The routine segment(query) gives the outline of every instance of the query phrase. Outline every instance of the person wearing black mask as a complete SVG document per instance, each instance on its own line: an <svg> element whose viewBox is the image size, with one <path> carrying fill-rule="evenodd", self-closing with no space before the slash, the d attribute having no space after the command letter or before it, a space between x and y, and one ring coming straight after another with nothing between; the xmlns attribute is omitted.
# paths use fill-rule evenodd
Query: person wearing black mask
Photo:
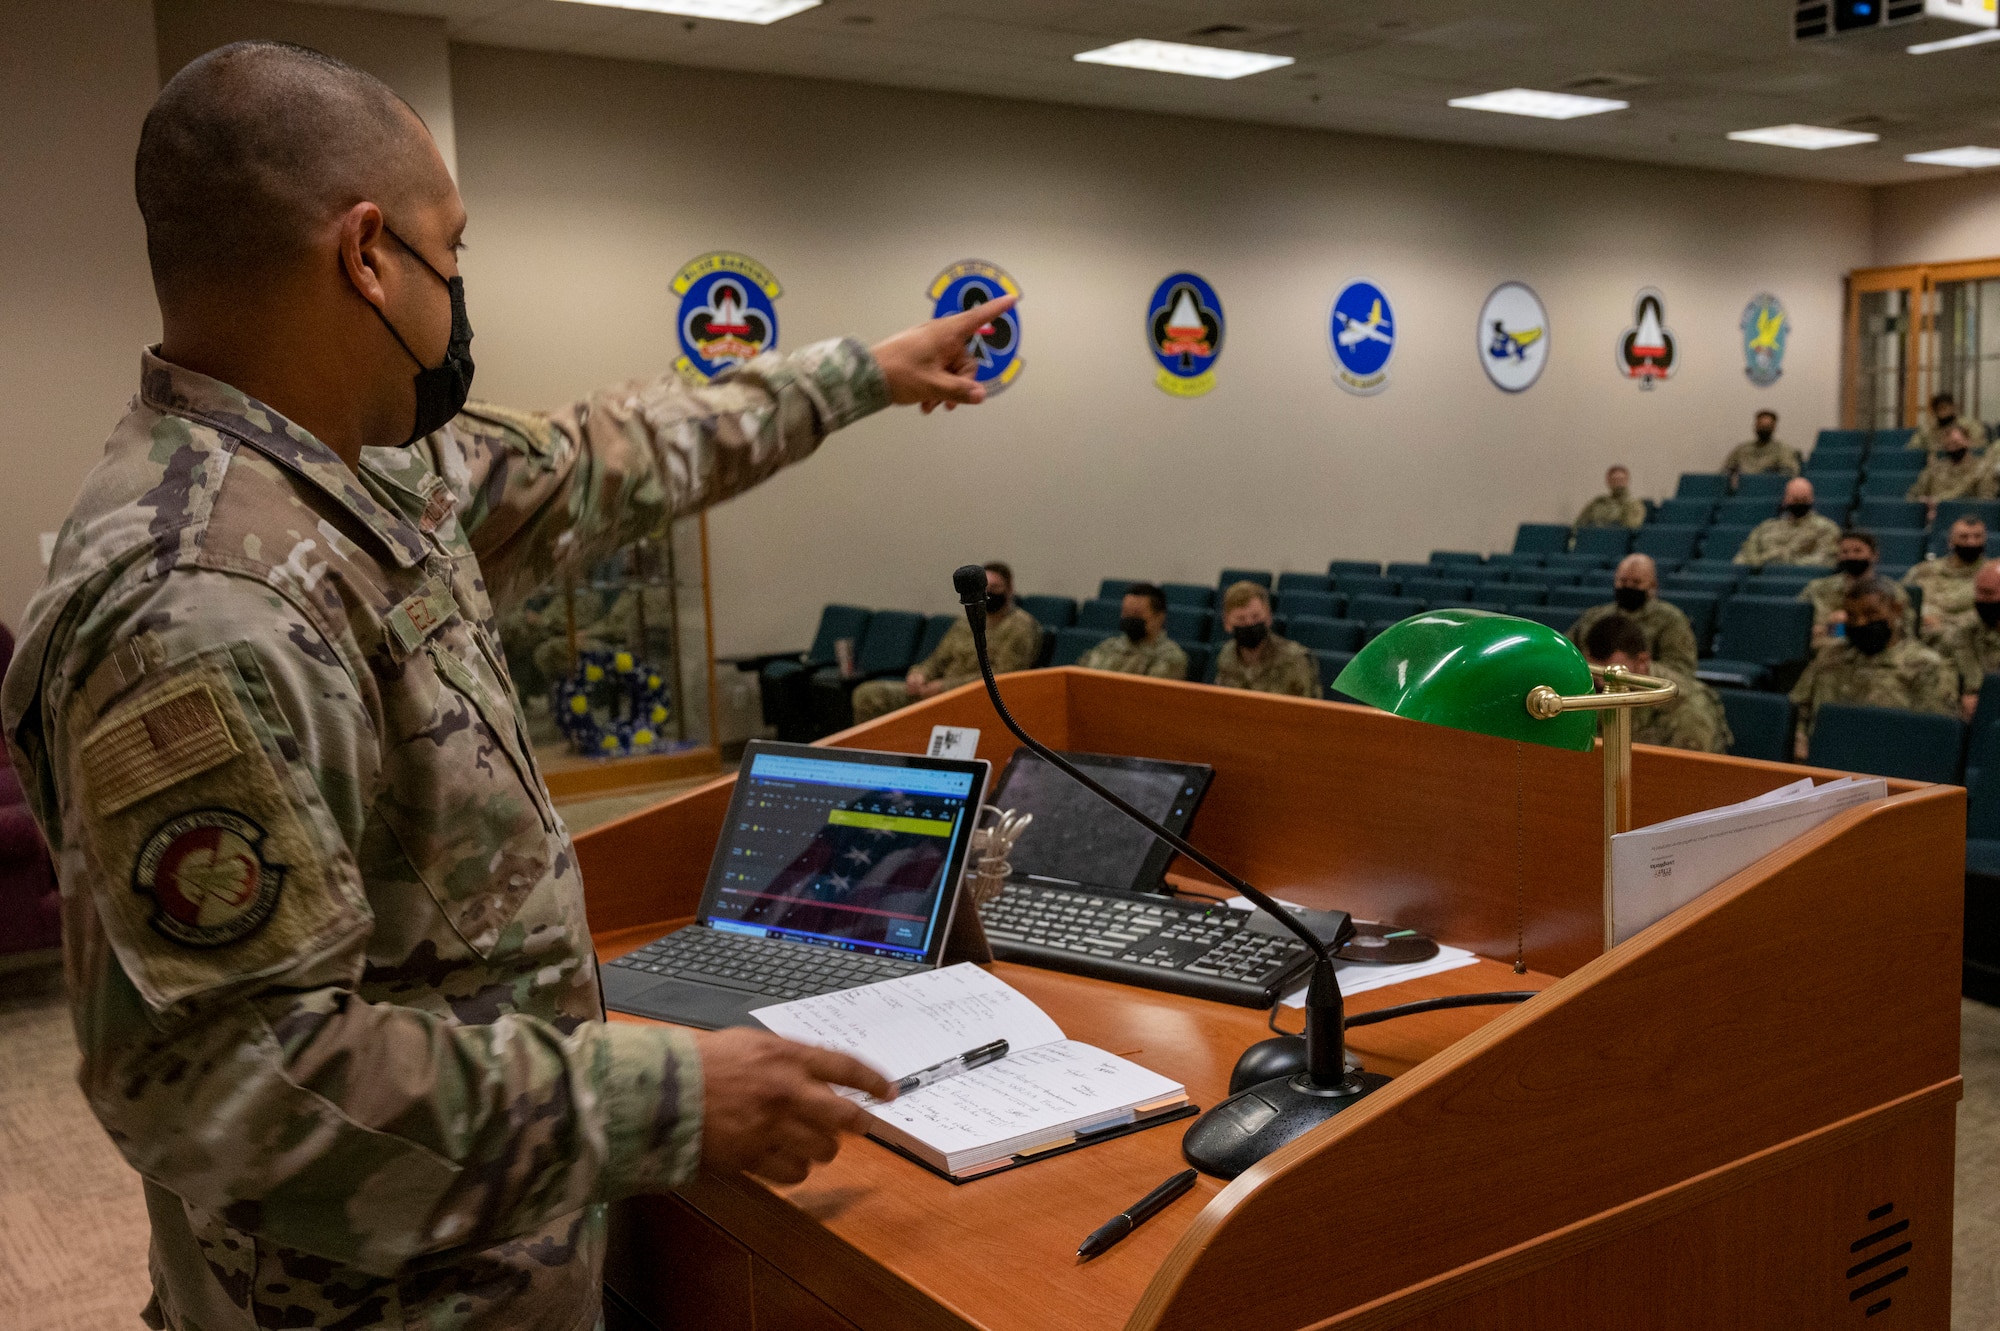
<svg viewBox="0 0 2000 1331"><path fill-rule="evenodd" d="M1934 521L1940 501L1959 499L1991 499L2000 496L2000 485L1986 460L1973 451L1969 434L1964 423L1954 421L1941 430L1941 445L1906 493L1906 499L1925 503L1927 508L1926 522Z"/></svg>
<svg viewBox="0 0 2000 1331"><path fill-rule="evenodd" d="M1796 477L1802 472L1802 462L1796 450L1775 437L1777 414L1768 410L1757 413L1753 424L1754 438L1738 445L1727 455L1722 470L1731 476L1733 487L1734 477L1745 474L1777 473Z"/></svg>
<svg viewBox="0 0 2000 1331"><path fill-rule="evenodd" d="M1955 423L1966 431L1970 447L1975 454L1983 452L1989 442L1989 434L1982 422L1962 416L1952 394L1943 391L1932 398L1930 406L1931 423L1913 433L1906 445L1906 449L1921 450L1933 456L1944 449L1943 432Z"/></svg>
<svg viewBox="0 0 2000 1331"><path fill-rule="evenodd" d="M1857 582L1844 601L1846 637L1827 642L1809 664L1789 695L1799 711L1794 755L1805 761L1820 707L1831 702L1958 716L1960 709L1957 673L1936 651L1904 635L1891 589L1879 579L1870 577Z"/></svg>
<svg viewBox="0 0 2000 1331"><path fill-rule="evenodd" d="M1692 676L1697 667L1697 644L1691 623L1683 611L1659 597L1656 561L1646 554L1631 554L1619 563L1614 577L1612 602L1590 607L1569 627L1568 636L1580 649L1585 647L1592 628L1616 612L1629 617L1646 635L1649 658Z"/></svg>
<svg viewBox="0 0 2000 1331"><path fill-rule="evenodd" d="M1120 632L1092 647L1077 663L1084 668L1178 680L1187 679L1189 661L1183 648L1166 635L1167 605L1164 590L1153 583L1139 582L1128 587L1121 601Z"/></svg>
<svg viewBox="0 0 2000 1331"><path fill-rule="evenodd" d="M1879 553L1879 545L1873 533L1859 528L1852 528L1840 534L1837 571L1809 582L1798 594L1797 599L1809 602L1814 606L1813 644L1816 648L1829 637L1844 633L1845 616L1843 606L1847 594L1858 583L1875 575ZM1906 634L1915 632L1913 608L1906 591L1899 585L1885 583L1893 592Z"/></svg>
<svg viewBox="0 0 2000 1331"><path fill-rule="evenodd" d="M1256 582L1240 581L1226 589L1223 600L1221 625L1229 638L1218 655L1215 684L1224 687L1312 698L1322 697L1318 658L1301 645L1275 633L1268 591Z"/></svg>
<svg viewBox="0 0 2000 1331"><path fill-rule="evenodd" d="M981 673L969 625L961 615L927 658L909 669L903 678L866 680L852 691L852 710L857 724L979 679ZM987 578L987 635L994 672L1000 674L1033 668L1040 651L1043 631L1036 619L1015 605L1013 573L1009 565L996 561L984 565Z"/></svg>
<svg viewBox="0 0 2000 1331"><path fill-rule="evenodd" d="M1963 715L1969 721L1976 709L1985 677L2000 669L2000 560L1983 565L1974 581L1973 617L1952 627L1945 635L1943 653L1957 671Z"/></svg>
<svg viewBox="0 0 2000 1331"><path fill-rule="evenodd" d="M1734 563L1761 567L1768 564L1832 567L1836 562L1841 528L1828 517L1814 512L1815 494L1812 482L1799 476L1787 481L1778 515L1763 522L1752 530L1734 557Z"/></svg>
<svg viewBox="0 0 2000 1331"><path fill-rule="evenodd" d="M1949 529L1944 556L1930 558L1912 568L1904 578L1904 586L1922 591L1920 636L1935 646L1950 627L1972 618L1974 580L1984 562L1988 531L1982 518L1969 513L1956 519Z"/></svg>

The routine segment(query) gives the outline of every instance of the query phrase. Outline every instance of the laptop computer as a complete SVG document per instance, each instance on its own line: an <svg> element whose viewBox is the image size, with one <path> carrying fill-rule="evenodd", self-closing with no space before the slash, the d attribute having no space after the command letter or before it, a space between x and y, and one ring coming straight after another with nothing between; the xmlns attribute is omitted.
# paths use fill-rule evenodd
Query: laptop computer
<svg viewBox="0 0 2000 1331"><path fill-rule="evenodd" d="M600 967L606 1008L708 1029L752 1024L751 1010L785 1000L891 979L941 964L970 839L990 772L987 762L759 741L748 743L694 923Z"/></svg>

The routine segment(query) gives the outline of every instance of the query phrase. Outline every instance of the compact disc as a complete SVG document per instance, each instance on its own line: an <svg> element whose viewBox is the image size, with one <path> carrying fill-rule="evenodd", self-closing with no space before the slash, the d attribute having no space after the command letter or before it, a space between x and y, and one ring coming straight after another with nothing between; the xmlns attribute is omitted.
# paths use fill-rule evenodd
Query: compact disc
<svg viewBox="0 0 2000 1331"><path fill-rule="evenodd" d="M1355 921L1355 936L1333 954L1341 961L1388 965L1398 965L1424 961L1438 955L1438 945L1434 940L1416 931L1389 924Z"/></svg>

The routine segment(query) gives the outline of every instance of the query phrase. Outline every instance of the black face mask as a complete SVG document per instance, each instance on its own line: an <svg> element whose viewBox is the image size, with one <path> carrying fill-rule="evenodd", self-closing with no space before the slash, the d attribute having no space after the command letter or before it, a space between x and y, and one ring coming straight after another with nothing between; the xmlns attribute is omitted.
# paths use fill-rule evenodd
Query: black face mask
<svg viewBox="0 0 2000 1331"><path fill-rule="evenodd" d="M1802 518L1806 516L1812 511L1813 505L1809 502L1796 502L1783 505L1785 511L1795 518Z"/></svg>
<svg viewBox="0 0 2000 1331"><path fill-rule="evenodd" d="M1860 624L1849 624L1846 629L1846 640L1863 654L1872 657L1883 651L1889 645L1894 626L1886 619Z"/></svg>
<svg viewBox="0 0 2000 1331"><path fill-rule="evenodd" d="M1142 642L1148 636L1148 624L1145 618L1137 616L1125 616L1120 619L1119 625L1121 631L1128 640L1135 644Z"/></svg>
<svg viewBox="0 0 2000 1331"><path fill-rule="evenodd" d="M1944 455L1955 465L1963 462L1970 449L1961 447L1944 450Z"/></svg>
<svg viewBox="0 0 2000 1331"><path fill-rule="evenodd" d="M1952 549L1954 555L1961 563L1970 564L1978 562L1984 556L1984 545L1954 545Z"/></svg>
<svg viewBox="0 0 2000 1331"><path fill-rule="evenodd" d="M446 277L401 237L385 226L384 230L448 288L451 311L451 330L443 362L435 367L426 367L378 307L376 315L419 369L414 377L415 415L412 434L402 443L406 446L444 427L462 410L468 398L475 367L468 350L473 336L466 311L462 277Z"/></svg>
<svg viewBox="0 0 2000 1331"><path fill-rule="evenodd" d="M1755 429L1755 436L1758 442L1769 442L1772 438L1774 434L1774 429L1770 427L1759 427Z"/></svg>
<svg viewBox="0 0 2000 1331"><path fill-rule="evenodd" d="M1936 425L1940 429L1946 428L1957 420L1956 411L1944 412L1934 413Z"/></svg>
<svg viewBox="0 0 2000 1331"><path fill-rule="evenodd" d="M1973 606L1979 618L1987 628L2000 627L2000 601L1976 601Z"/></svg>
<svg viewBox="0 0 2000 1331"><path fill-rule="evenodd" d="M1838 568L1841 573L1853 578L1859 578L1867 574L1872 566L1872 561L1867 559L1843 559L1838 562Z"/></svg>
<svg viewBox="0 0 2000 1331"><path fill-rule="evenodd" d="M986 599L986 607L989 614L998 614L1006 609L1010 600L1006 593L998 593L988 592Z"/></svg>
<svg viewBox="0 0 2000 1331"><path fill-rule="evenodd" d="M1240 626L1232 630L1232 638L1239 649L1254 650L1264 644L1269 635L1270 629L1269 623L1259 623Z"/></svg>
<svg viewBox="0 0 2000 1331"><path fill-rule="evenodd" d="M1614 601L1622 612L1636 612L1644 608L1651 595L1646 589L1626 586L1618 586L1613 589Z"/></svg>

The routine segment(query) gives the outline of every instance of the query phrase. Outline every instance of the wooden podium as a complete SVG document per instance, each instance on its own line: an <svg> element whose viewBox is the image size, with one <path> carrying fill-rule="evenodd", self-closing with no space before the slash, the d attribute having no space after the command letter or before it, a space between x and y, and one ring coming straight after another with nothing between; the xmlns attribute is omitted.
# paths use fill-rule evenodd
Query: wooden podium
<svg viewBox="0 0 2000 1331"><path fill-rule="evenodd" d="M609 1270L614 1283L663 1328L1174 1328L1499 1328L1948 1327L1965 800L1960 788L1891 781L1891 799L1841 815L1610 952L1600 949L1600 780L1596 757L1444 730L1360 708L1060 668L1004 678L1008 704L1029 731L1057 748L1206 762L1218 773L1195 828L1197 843L1263 888L1291 899L1418 927L1489 960L1349 1001L1350 1014L1439 993L1545 988L1520 1007L1453 1010L1356 1029L1350 1047L1394 1083L1226 1186L1211 1179L1094 1263L1073 1260L1082 1236L1180 1167L1181 1124L1165 1126L956 1187L863 1139L796 1188L705 1174L677 1195L625 1203ZM1068 1033L1181 1079L1204 1108L1219 1101L1240 1050L1265 1035L1265 1013L1002 963L994 970L1043 1005ZM733 776L577 839L599 950L608 958L654 937L695 909ZM1635 752L1635 817L1640 826L1759 794L1798 778L1806 769L1642 747ZM1016 747L976 684L832 737L831 745L921 752L935 723L975 726L996 774Z"/></svg>

